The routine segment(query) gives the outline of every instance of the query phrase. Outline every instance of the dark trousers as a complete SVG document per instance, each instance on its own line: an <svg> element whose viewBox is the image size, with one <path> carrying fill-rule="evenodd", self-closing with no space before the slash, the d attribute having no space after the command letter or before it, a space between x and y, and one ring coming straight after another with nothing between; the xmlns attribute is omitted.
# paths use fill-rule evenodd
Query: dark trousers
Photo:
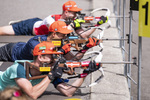
<svg viewBox="0 0 150 100"><path fill-rule="evenodd" d="M0 48L0 61L12 61L11 57L11 53L14 45L16 44L14 43L9 43L1 47Z"/></svg>

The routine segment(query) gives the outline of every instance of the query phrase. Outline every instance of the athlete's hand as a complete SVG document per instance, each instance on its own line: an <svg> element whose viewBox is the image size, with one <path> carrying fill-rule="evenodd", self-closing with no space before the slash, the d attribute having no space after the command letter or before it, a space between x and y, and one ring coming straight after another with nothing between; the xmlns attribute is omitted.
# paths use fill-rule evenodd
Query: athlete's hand
<svg viewBox="0 0 150 100"><path fill-rule="evenodd" d="M100 63L97 67L96 64L96 62L94 60L93 62L91 61L90 60L89 67L82 72L85 73L89 74L93 72L98 70L100 67Z"/></svg>
<svg viewBox="0 0 150 100"><path fill-rule="evenodd" d="M87 44L83 47L83 51L84 50L88 49L97 45L102 41L98 39L97 39L93 37L93 38L90 37L86 43Z"/></svg>
<svg viewBox="0 0 150 100"><path fill-rule="evenodd" d="M75 19L73 22L74 28L78 28L81 27L81 24L86 22L84 21L86 20L79 19Z"/></svg>
<svg viewBox="0 0 150 100"><path fill-rule="evenodd" d="M70 52L71 43L67 43L69 44L66 44L59 50L65 54L69 52Z"/></svg>
<svg viewBox="0 0 150 100"><path fill-rule="evenodd" d="M60 78L61 77L63 73L64 67L59 67L59 65L56 69L51 71L48 75L48 76L50 80L54 80L56 78Z"/></svg>
<svg viewBox="0 0 150 100"><path fill-rule="evenodd" d="M99 22L98 20L97 25L100 25L107 22L108 20L108 16L104 17L105 16L101 16Z"/></svg>

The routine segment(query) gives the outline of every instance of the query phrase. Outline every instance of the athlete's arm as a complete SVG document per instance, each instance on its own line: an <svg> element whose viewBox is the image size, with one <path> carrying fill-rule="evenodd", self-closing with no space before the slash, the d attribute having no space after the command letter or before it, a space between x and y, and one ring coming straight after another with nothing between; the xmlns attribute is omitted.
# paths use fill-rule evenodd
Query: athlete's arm
<svg viewBox="0 0 150 100"><path fill-rule="evenodd" d="M69 97L71 97L75 92L78 88L79 87L81 86L84 81L84 78L80 78L76 80L72 85L73 86L69 86L64 83L58 84L56 88L56 89L62 93L63 94Z"/></svg>
<svg viewBox="0 0 150 100"><path fill-rule="evenodd" d="M29 80L28 80L24 78L16 78L15 80L19 87L23 89L25 93L31 97L31 98L36 99L46 90L48 86L51 81L48 77L47 75L40 83L34 86L32 86L32 85Z"/></svg>
<svg viewBox="0 0 150 100"><path fill-rule="evenodd" d="M76 29L76 33L83 38L87 38L97 29L91 29L86 31L81 28L77 30Z"/></svg>
<svg viewBox="0 0 150 100"><path fill-rule="evenodd" d="M88 38L96 29L83 30L82 28L77 28L79 29L75 29L75 32L82 38ZM68 25L68 29L74 29L73 26L75 26L71 23L72 24Z"/></svg>

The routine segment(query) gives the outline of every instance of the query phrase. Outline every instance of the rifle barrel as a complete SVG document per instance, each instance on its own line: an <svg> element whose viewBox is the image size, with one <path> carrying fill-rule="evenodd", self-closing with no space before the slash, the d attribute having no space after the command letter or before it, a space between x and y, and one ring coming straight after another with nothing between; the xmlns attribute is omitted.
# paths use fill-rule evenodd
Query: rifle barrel
<svg viewBox="0 0 150 100"><path fill-rule="evenodd" d="M114 40L123 40L121 41L125 40L129 40L127 39L113 39L105 38L107 39L102 39L103 41L107 40L111 40L109 41Z"/></svg>
<svg viewBox="0 0 150 100"><path fill-rule="evenodd" d="M106 64L134 64L134 62L124 61L116 62L115 61L113 62L114 61L110 62L105 61L107 62L101 62L99 63Z"/></svg>

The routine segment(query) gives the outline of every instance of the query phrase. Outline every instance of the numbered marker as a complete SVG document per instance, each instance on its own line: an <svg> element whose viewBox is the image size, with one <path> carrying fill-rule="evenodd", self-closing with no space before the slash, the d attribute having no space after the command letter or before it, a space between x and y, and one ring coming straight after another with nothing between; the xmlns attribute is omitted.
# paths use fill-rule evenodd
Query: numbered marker
<svg viewBox="0 0 150 100"><path fill-rule="evenodd" d="M139 3L139 36L148 37L150 37L150 0L140 0Z"/></svg>
<svg viewBox="0 0 150 100"><path fill-rule="evenodd" d="M147 3L141 7L144 9L145 9L145 25L148 25L148 8L149 2L145 2Z"/></svg>

